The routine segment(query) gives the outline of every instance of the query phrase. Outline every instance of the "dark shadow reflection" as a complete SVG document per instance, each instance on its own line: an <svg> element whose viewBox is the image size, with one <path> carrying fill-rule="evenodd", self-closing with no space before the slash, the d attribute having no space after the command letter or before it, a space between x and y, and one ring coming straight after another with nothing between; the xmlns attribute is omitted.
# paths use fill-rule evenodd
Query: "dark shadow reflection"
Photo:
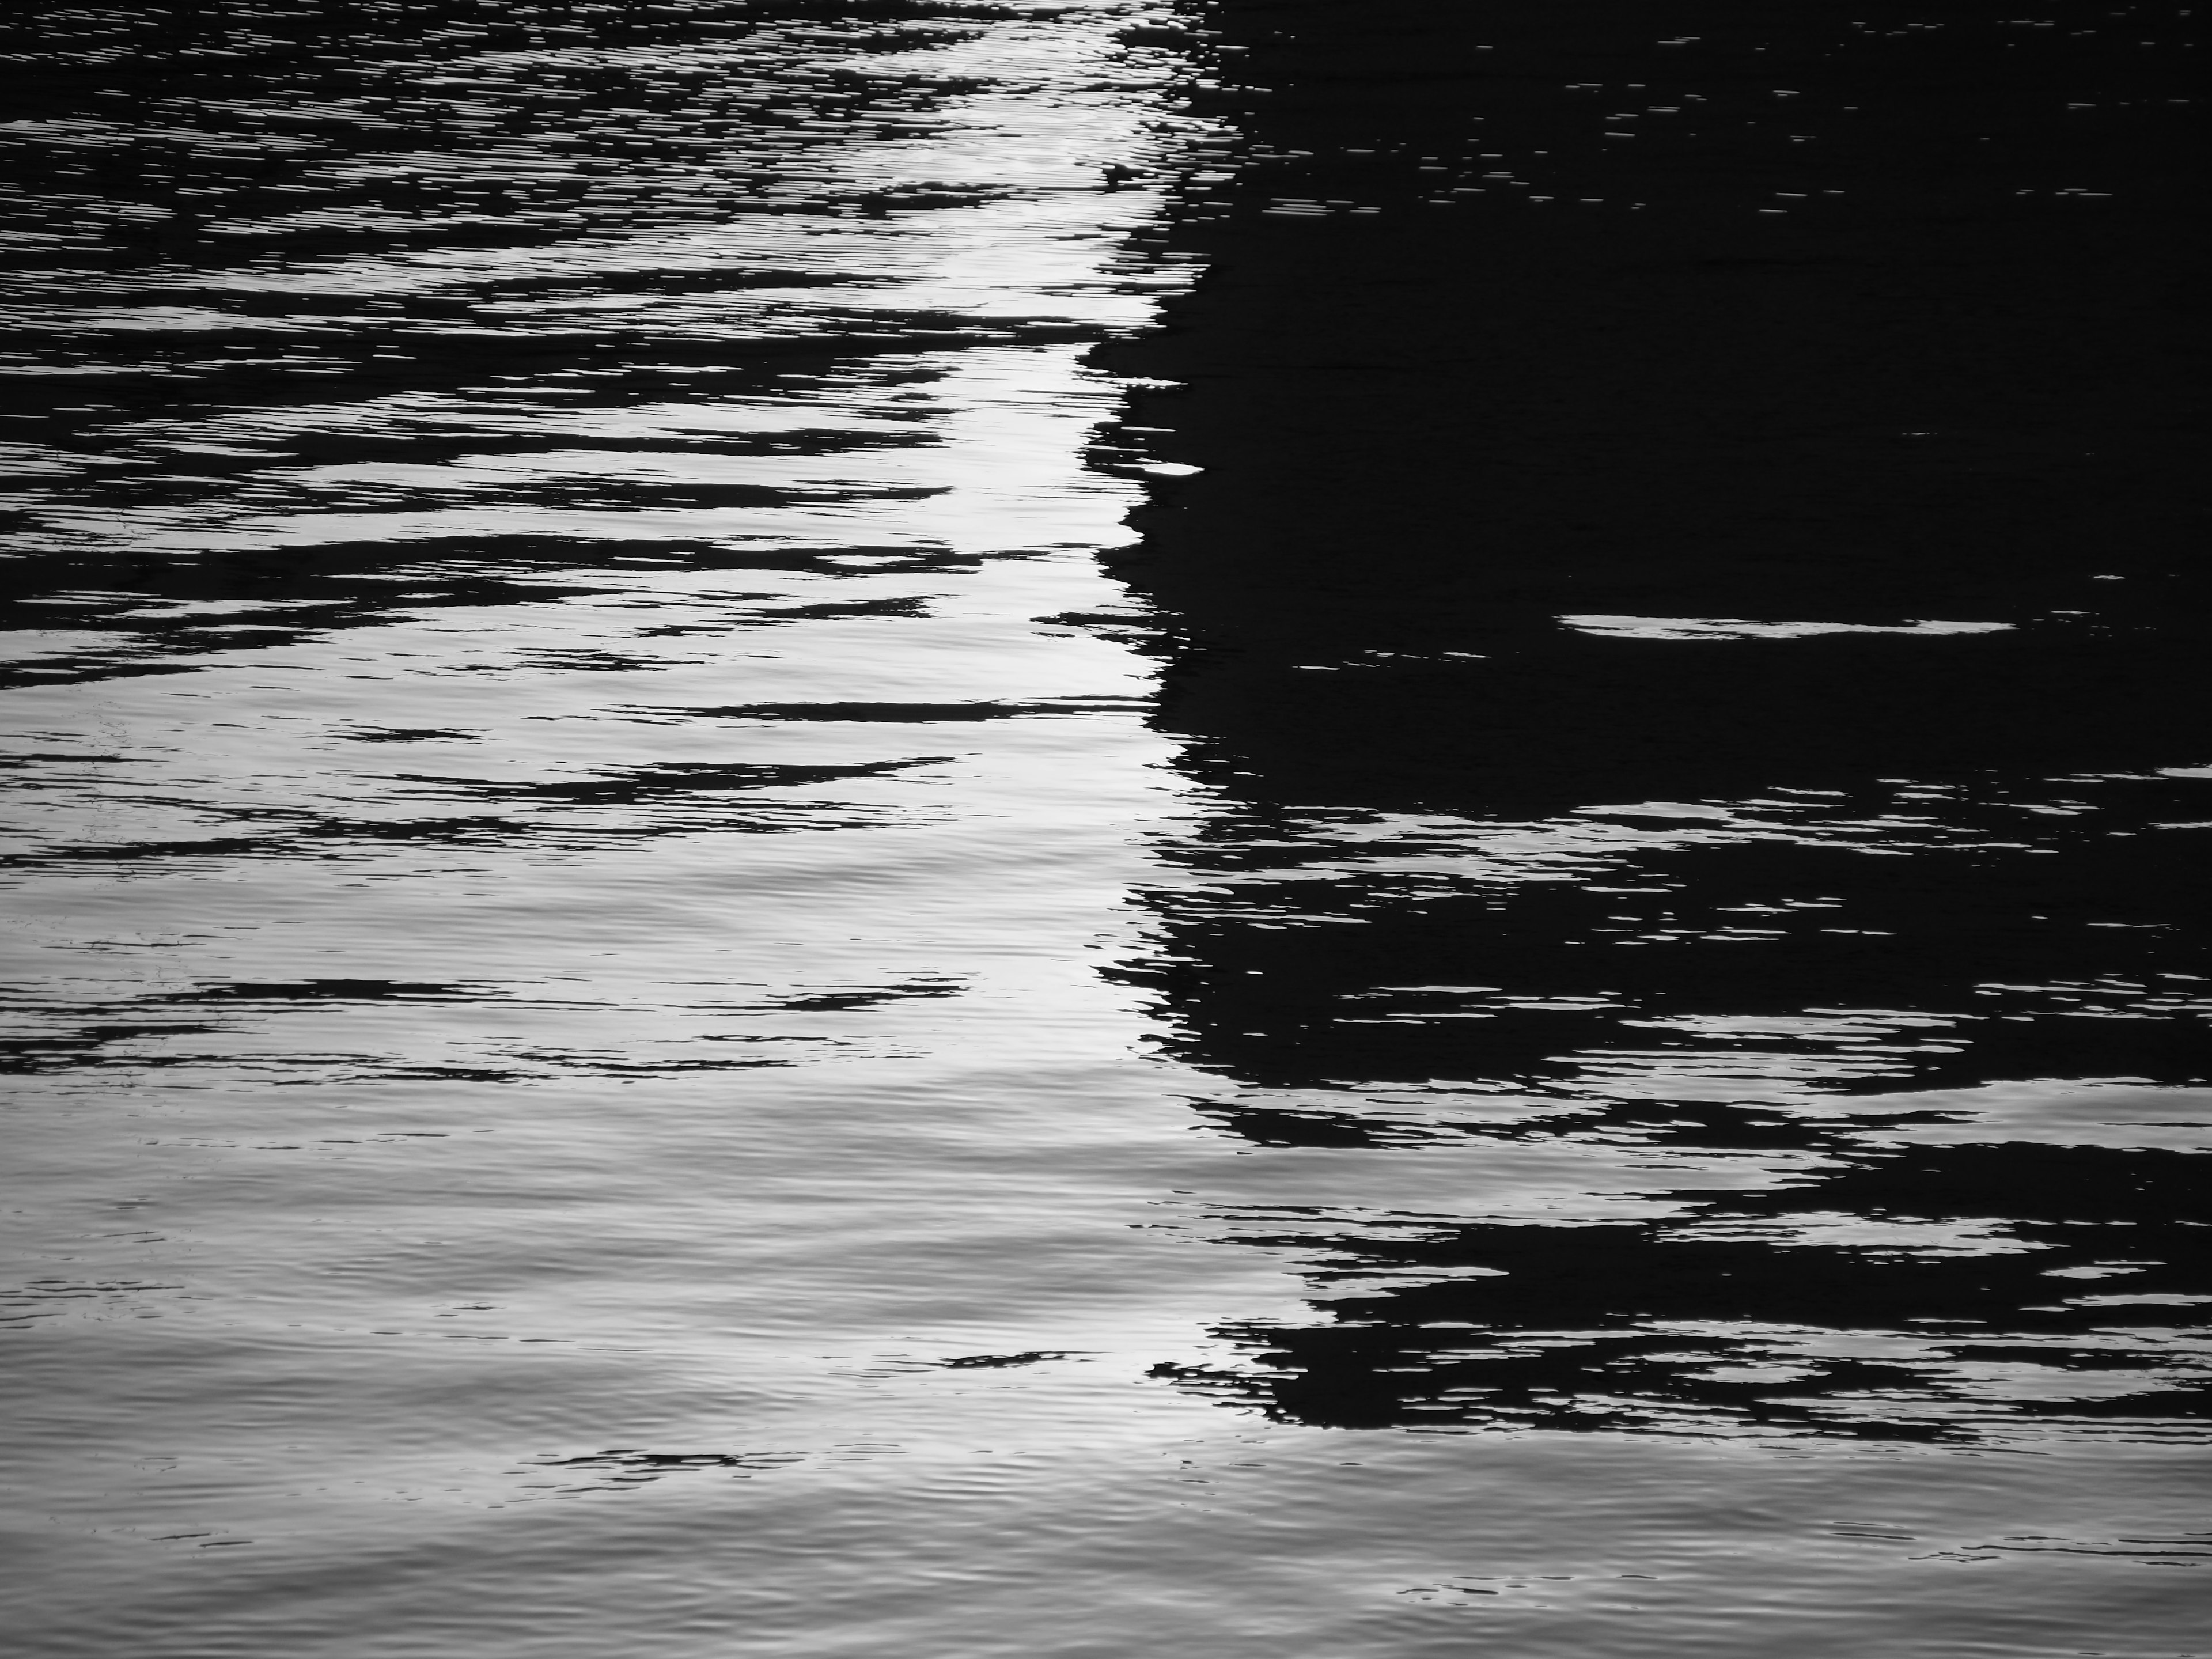
<svg viewBox="0 0 2212 1659"><path fill-rule="evenodd" d="M1288 1419L1330 1425L1794 1431L1920 1437L2036 1431L2178 1434L2201 1409L2205 1060L2212 973L2189 897L2202 863L2212 741L2203 716L2203 579L2180 454L2186 248L2166 128L2182 45L2069 6L2049 30L1893 5L1769 15L1711 3L1546 12L1230 0L1210 9L1251 93L1232 180L1193 194L1182 234L1210 274L1156 339L1103 355L1173 386L1137 398L1127 441L1193 472L1158 486L1123 575L1176 633L1161 716L1220 805L1152 895L1159 949L1121 971L1153 992L1178 1058L1224 1080L1206 1121L1273 1155L1415 1160L1443 1142L1496 1146L1495 1179L1461 1212L1224 1209L1225 1237L1309 1262L1312 1317L1222 1331L1249 1352L1240 1367L1159 1374ZM1568 1153L1606 1177L1640 1169L1644 1207L1616 1221L1576 1206ZM1510 1173L1548 1152L1551 1187Z"/></svg>

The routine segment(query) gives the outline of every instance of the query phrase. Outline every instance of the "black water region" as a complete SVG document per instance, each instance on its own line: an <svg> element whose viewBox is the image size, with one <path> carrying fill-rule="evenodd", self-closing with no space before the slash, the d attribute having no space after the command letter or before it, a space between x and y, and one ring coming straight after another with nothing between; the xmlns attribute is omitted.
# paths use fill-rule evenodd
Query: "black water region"
<svg viewBox="0 0 2212 1659"><path fill-rule="evenodd" d="M1808 1164L1778 1191L1689 1194L1673 1219L1546 1226L1425 1216L1389 1238L1286 1215L1281 1234L1318 1256L1320 1322L1235 1330L1264 1351L1252 1372L1192 1381L1291 1418L1334 1425L1813 1423L1876 1437L1942 1435L1962 1401L1927 1366L2014 1359L2101 1372L2160 1362L2112 1335L2108 1297L2054 1305L2052 1274L2113 1275L2184 1311L2204 1299L2203 1154L2171 1146L1868 1144L1852 1095L1988 1089L2023 1079L2205 1082L2202 802L2209 607L2201 493L2202 261L2180 13L2060 4L2018 18L1894 4L1498 6L1226 0L1207 10L1251 161L1177 227L1206 270L1157 337L1106 353L1113 365L1176 384L1136 396L1131 419L1158 455L1200 470L1156 488L1140 544L1113 567L1181 629L1159 715L1240 811L1186 857L1231 885L1158 900L1168 951L1132 975L1159 996L1189 1062L1306 1102L1218 1115L1263 1145L1373 1146L1407 1133L1360 1092L1428 1085L1573 1097L1572 1112L1457 1129L1516 1139L1801 1149ZM1440 821L1576 818L1651 836L1599 879L1439 883L1366 856L1376 841L1419 854ZM1808 1122L1763 1092L1850 1026L1872 1065L1832 1069L1836 1120ZM2179 1379L2100 1401L1991 1398L2002 1413L2201 1417L2202 1389ZM1917 1337L1887 1353L1774 1352L1778 1332ZM1954 1255L1881 1234L1892 1223L1967 1226L1990 1243Z"/></svg>

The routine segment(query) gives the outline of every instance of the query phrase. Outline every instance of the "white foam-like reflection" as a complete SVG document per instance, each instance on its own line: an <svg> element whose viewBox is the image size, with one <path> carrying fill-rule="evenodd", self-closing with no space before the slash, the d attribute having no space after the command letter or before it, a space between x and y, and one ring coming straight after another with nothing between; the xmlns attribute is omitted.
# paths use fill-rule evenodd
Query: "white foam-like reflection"
<svg viewBox="0 0 2212 1659"><path fill-rule="evenodd" d="M1809 621L1761 622L1715 618L1654 617L1608 615L1562 615L1559 622L1571 629L1596 636L1659 640L1794 639L1838 635L1966 635L2008 631L2014 624L2002 623L1954 621L1917 621L1892 625Z"/></svg>

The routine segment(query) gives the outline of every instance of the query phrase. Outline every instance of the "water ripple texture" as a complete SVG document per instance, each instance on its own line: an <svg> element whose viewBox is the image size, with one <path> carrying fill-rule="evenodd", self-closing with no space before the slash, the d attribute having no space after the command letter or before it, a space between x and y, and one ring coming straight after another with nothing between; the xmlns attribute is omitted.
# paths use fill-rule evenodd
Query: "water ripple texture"
<svg viewBox="0 0 2212 1659"><path fill-rule="evenodd" d="M0 27L0 514L4 514L7 1203L0 1207L0 1523L17 1568L0 1607L28 1659L698 1659L738 1651L788 1659L1437 1659L2202 1654L2189 1602L2212 1550L2203 1508L2211 967L2192 917L2212 769L2187 710L2126 699L2202 642L2142 538L2045 557L2021 501L1974 509L2029 549L1959 552L1790 495L1802 454L1904 457L1940 531L1948 489L2018 459L1943 412L1874 443L1850 408L1796 427L1717 380L1699 393L1744 501L1690 552L1587 532L1607 478L1644 478L1657 526L1704 477L1585 386L1630 291L1726 326L1843 259L1681 256L1704 214L1813 236L1891 185L1899 213L2099 213L2144 112L2103 108L2174 20L1978 22L1889 6L1791 26L1592 8L1567 49L1546 20L1375 0L1360 21L1308 0L196 0L166 7L33 3ZM2118 138L1926 170L1847 100L2009 54L1974 118L2051 96ZM1601 246L1647 214L1665 253L1498 284L1538 214ZM1808 520L1853 524L1869 546L1826 562L1789 538ZM1852 292L1884 318L1917 301L1880 272Z"/></svg>

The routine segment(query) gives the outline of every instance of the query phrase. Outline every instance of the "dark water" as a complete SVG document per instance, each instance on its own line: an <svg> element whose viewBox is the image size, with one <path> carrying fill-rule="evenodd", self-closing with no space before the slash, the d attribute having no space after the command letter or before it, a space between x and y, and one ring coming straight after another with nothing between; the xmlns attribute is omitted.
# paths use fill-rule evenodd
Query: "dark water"
<svg viewBox="0 0 2212 1659"><path fill-rule="evenodd" d="M2203 1653L2212 995L2202 878L2212 799L2200 518L2191 492L2199 277L2185 220L2191 19L2177 8L1484 8L1423 3L236 3L19 10L3 48L12 969L5 1494L11 1640L45 1656L2177 1656Z"/></svg>

